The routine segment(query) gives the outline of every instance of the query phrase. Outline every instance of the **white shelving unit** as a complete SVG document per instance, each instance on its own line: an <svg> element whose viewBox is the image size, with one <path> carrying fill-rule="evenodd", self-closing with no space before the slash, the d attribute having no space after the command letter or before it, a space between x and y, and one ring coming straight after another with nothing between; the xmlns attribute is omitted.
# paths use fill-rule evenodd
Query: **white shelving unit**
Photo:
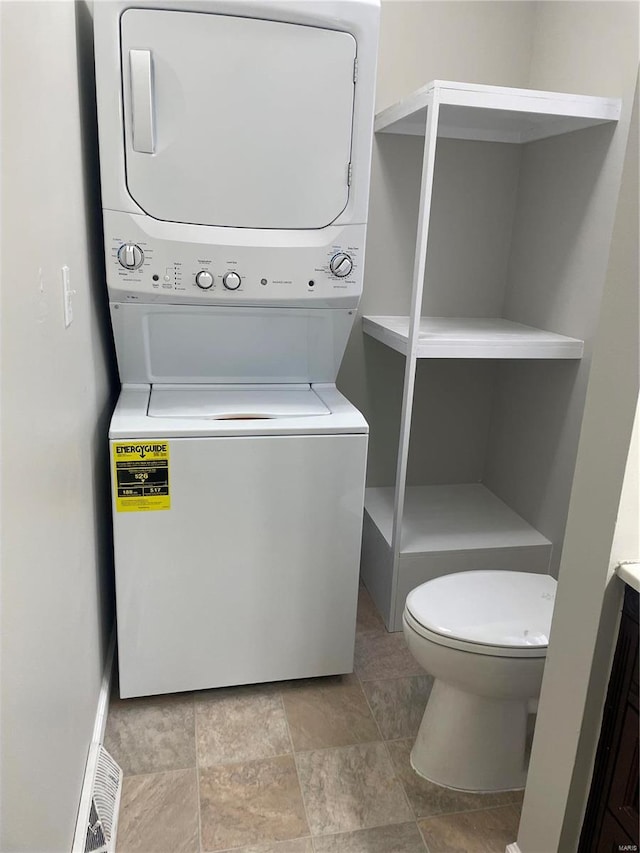
<svg viewBox="0 0 640 853"><path fill-rule="evenodd" d="M491 141L521 144L619 119L621 107L621 100L549 92L443 81L434 81L376 115L374 128L375 132L425 136L429 108L435 107L439 110L437 133L439 137L484 141Z"/></svg>
<svg viewBox="0 0 640 853"><path fill-rule="evenodd" d="M462 570L487 567L547 572L553 544L481 484L407 487L407 471L417 359L581 359L584 341L500 317L439 317L421 316L438 137L518 144L528 143L618 120L622 103L616 99L438 81L434 81L376 116L375 132L424 137L421 186L410 315L406 316L364 316L363 332L406 357L395 487L366 489L362 575L390 630L402 630L401 617L407 592L417 585L436 576Z"/></svg>

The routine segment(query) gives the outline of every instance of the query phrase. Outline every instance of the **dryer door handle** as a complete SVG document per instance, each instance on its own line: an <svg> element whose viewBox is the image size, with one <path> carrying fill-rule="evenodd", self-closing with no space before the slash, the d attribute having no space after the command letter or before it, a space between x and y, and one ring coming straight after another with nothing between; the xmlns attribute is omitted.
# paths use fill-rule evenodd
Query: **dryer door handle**
<svg viewBox="0 0 640 853"><path fill-rule="evenodd" d="M134 150L142 153L153 154L155 145L153 74L152 52L148 50L131 49L129 52L131 87L132 145Z"/></svg>

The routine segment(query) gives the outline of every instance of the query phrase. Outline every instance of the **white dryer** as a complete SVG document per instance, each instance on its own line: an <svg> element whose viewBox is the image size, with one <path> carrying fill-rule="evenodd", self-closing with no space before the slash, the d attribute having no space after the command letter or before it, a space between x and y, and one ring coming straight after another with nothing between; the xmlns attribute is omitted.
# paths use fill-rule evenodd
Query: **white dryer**
<svg viewBox="0 0 640 853"><path fill-rule="evenodd" d="M362 289L371 146L379 0L209 0L177 3L163 0L115 0L95 7L95 49L105 252L111 316L122 390L110 427L120 689L123 697L349 672L352 668L368 427L362 416L334 387Z"/></svg>

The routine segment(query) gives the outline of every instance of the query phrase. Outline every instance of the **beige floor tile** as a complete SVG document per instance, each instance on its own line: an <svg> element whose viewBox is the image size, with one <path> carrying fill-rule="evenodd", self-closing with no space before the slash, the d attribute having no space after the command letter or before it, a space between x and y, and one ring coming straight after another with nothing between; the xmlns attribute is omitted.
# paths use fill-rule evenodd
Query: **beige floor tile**
<svg viewBox="0 0 640 853"><path fill-rule="evenodd" d="M255 687L251 689L224 689L197 694L195 701L197 756L199 768L206 768L225 763L238 761L245 762L290 753L291 747L284 710L279 694L274 691Z"/></svg>
<svg viewBox="0 0 640 853"><path fill-rule="evenodd" d="M406 823L327 836L316 837L314 841L315 853L425 853L426 849L416 823Z"/></svg>
<svg viewBox="0 0 640 853"><path fill-rule="evenodd" d="M198 807L197 781L195 769L128 777L124 778L117 835L117 853L195 853L199 852Z"/></svg>
<svg viewBox="0 0 640 853"><path fill-rule="evenodd" d="M400 677L419 676L424 675L424 671L412 656L407 647L402 632L394 633L367 631L356 634L354 671L362 681L377 680Z"/></svg>
<svg viewBox="0 0 640 853"><path fill-rule="evenodd" d="M516 840L520 816L520 809L512 805L487 810L447 815L421 821L419 825L430 853L504 853L506 845Z"/></svg>
<svg viewBox="0 0 640 853"><path fill-rule="evenodd" d="M300 781L312 835L320 835L408 821L413 818L383 743L372 743L341 748L298 753L296 759Z"/></svg>
<svg viewBox="0 0 640 853"><path fill-rule="evenodd" d="M290 686L281 693L295 751L320 749L380 740L380 734L370 710L358 679L352 676L338 676L301 682L297 687Z"/></svg>
<svg viewBox="0 0 640 853"><path fill-rule="evenodd" d="M410 765L409 755L413 744L413 739L390 742L387 745L397 773L400 778L415 814L420 818L449 813L468 811L522 802L523 791L488 794L476 794L456 791L436 785L418 776Z"/></svg>
<svg viewBox="0 0 640 853"><path fill-rule="evenodd" d="M200 793L202 850L207 851L219 851L231 848L299 838L309 834L294 761L290 755L239 764L223 765L200 771Z"/></svg>
<svg viewBox="0 0 640 853"><path fill-rule="evenodd" d="M261 844L255 846L239 848L234 848L228 851L222 851L222 853L314 853L313 844L311 838L307 837L289 841Z"/></svg>
<svg viewBox="0 0 640 853"><path fill-rule="evenodd" d="M417 734L433 682L432 676L423 675L407 678L402 678L364 682L363 687L377 723L385 740L413 737Z"/></svg>
<svg viewBox="0 0 640 853"><path fill-rule="evenodd" d="M367 631L376 630L381 632L386 630L382 617L377 610L369 593L361 583L358 592L357 627L357 631Z"/></svg>
<svg viewBox="0 0 640 853"><path fill-rule="evenodd" d="M106 749L122 767L124 775L135 775L195 767L196 760L195 753L194 703L192 694L174 694L156 697L148 697L122 700L113 697L109 707L104 743Z"/></svg>

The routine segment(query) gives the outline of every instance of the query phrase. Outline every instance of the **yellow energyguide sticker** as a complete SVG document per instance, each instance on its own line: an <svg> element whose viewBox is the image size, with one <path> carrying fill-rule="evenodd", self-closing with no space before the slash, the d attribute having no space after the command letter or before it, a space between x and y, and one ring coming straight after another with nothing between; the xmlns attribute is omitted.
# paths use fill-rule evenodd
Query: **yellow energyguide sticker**
<svg viewBox="0 0 640 853"><path fill-rule="evenodd" d="M114 469L114 487L116 508L118 512L138 512L170 509L169 460L169 442L161 440L145 441L113 442L112 448Z"/></svg>

